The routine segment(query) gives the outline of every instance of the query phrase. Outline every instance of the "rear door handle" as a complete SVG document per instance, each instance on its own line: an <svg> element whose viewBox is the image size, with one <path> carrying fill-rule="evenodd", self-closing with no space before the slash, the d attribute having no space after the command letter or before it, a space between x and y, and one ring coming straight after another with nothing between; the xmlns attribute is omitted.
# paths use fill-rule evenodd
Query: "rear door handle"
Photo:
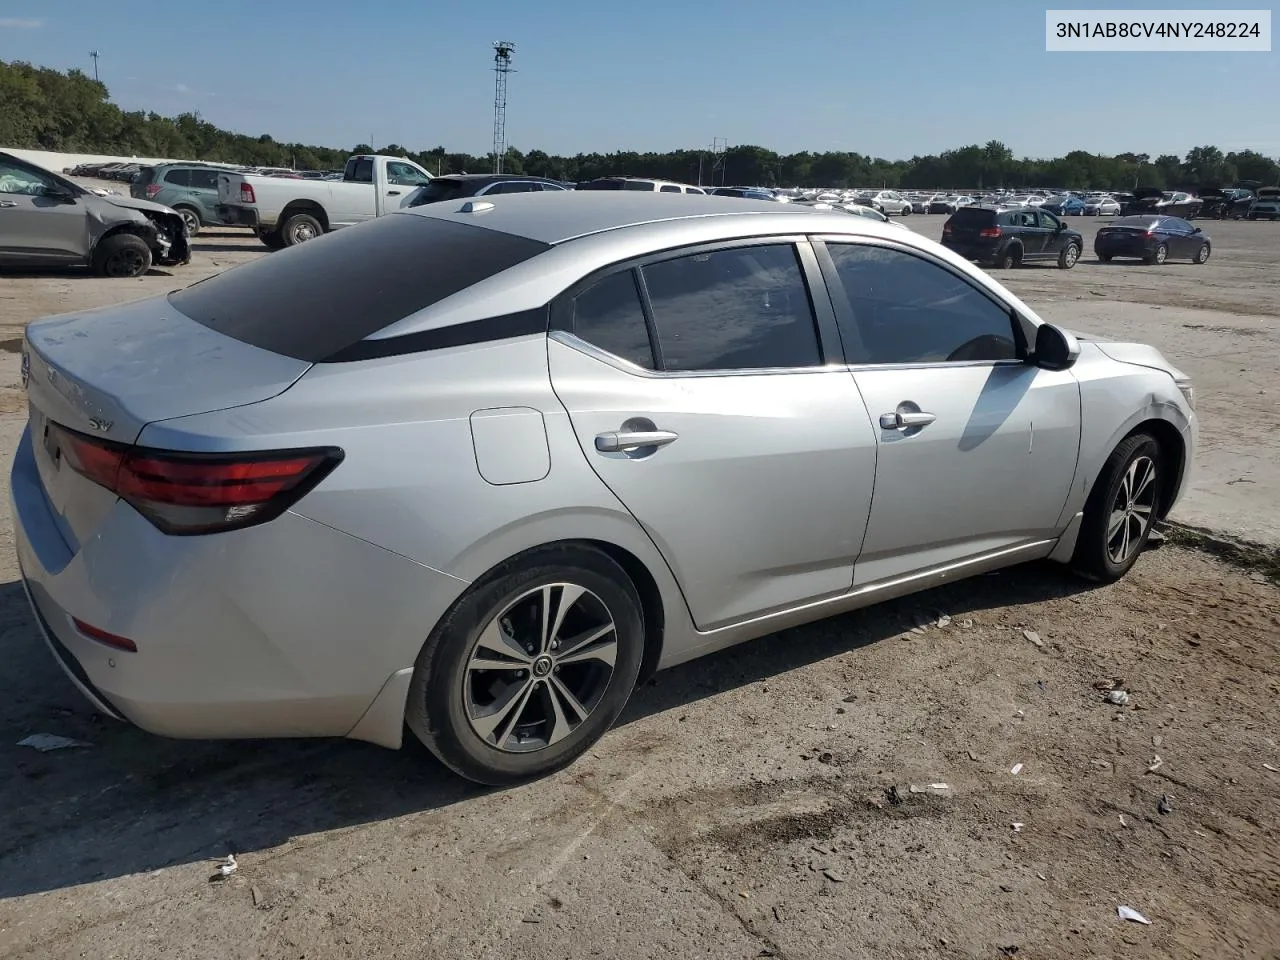
<svg viewBox="0 0 1280 960"><path fill-rule="evenodd" d="M930 424L936 420L936 415L925 412L898 411L891 413L882 414L879 419L880 427L885 430L905 430L913 428L921 428Z"/></svg>
<svg viewBox="0 0 1280 960"><path fill-rule="evenodd" d="M624 452L646 447L662 447L678 439L678 434L668 431L655 430L651 431L617 431L598 434L595 439L595 446L598 452Z"/></svg>

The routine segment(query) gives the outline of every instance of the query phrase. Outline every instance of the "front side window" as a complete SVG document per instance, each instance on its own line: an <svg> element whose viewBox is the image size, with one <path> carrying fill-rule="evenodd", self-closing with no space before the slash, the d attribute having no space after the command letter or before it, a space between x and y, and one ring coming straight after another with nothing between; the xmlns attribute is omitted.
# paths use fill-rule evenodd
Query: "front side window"
<svg viewBox="0 0 1280 960"><path fill-rule="evenodd" d="M810 297L798 257L792 243L737 247L693 254L649 264L642 269L650 300L664 370L693 371L804 367L821 365L822 359Z"/></svg>
<svg viewBox="0 0 1280 960"><path fill-rule="evenodd" d="M1040 226L1044 228L1056 230L1060 223L1058 219L1049 212L1041 210L1038 215L1040 222Z"/></svg>
<svg viewBox="0 0 1280 960"><path fill-rule="evenodd" d="M0 160L0 193L9 194L34 195L38 196L43 194L47 187L51 186L50 182L34 173L16 165Z"/></svg>
<svg viewBox="0 0 1280 960"><path fill-rule="evenodd" d="M573 333L580 339L639 366L649 369L654 368L654 359L643 310L633 271L627 270L610 275L576 296L573 302Z"/></svg>
<svg viewBox="0 0 1280 960"><path fill-rule="evenodd" d="M429 179L408 163L389 161L387 165L387 179L390 184L406 186L423 186L429 184Z"/></svg>
<svg viewBox="0 0 1280 960"><path fill-rule="evenodd" d="M672 184L660 186L660 192L674 193L678 193L682 192L680 187Z"/></svg>
<svg viewBox="0 0 1280 960"><path fill-rule="evenodd" d="M842 337L850 364L932 363L1013 360L1019 356L1011 312L957 274L921 257L895 249L864 244L830 243L826 244L845 292L849 311L839 311Z"/></svg>

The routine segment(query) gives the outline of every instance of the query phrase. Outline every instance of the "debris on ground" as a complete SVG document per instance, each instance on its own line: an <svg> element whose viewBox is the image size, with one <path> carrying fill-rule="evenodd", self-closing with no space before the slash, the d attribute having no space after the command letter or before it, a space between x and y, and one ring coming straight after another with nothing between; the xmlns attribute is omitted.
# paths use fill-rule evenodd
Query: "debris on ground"
<svg viewBox="0 0 1280 960"><path fill-rule="evenodd" d="M960 628L967 630L972 628L974 624L973 620L969 618L966 618L961 621Z"/></svg>
<svg viewBox="0 0 1280 960"><path fill-rule="evenodd" d="M1023 768L1024 764L1020 762L1015 765L1010 771L1011 775L1015 776L1019 775Z"/></svg>
<svg viewBox="0 0 1280 960"><path fill-rule="evenodd" d="M1137 911L1130 907L1121 905L1117 909L1118 916L1122 919L1131 921L1145 925L1151 925L1151 921Z"/></svg>
<svg viewBox="0 0 1280 960"><path fill-rule="evenodd" d="M842 883L846 882L846 878L843 875L832 869L828 868L822 871L824 877L835 883Z"/></svg>
<svg viewBox="0 0 1280 960"><path fill-rule="evenodd" d="M1127 691L1120 689L1113 689L1107 694L1106 701L1116 706L1127 706L1130 700L1130 696Z"/></svg>
<svg viewBox="0 0 1280 960"><path fill-rule="evenodd" d="M1172 808L1167 795L1162 795L1158 803L1157 809L1162 816L1172 812Z"/></svg>
<svg viewBox="0 0 1280 960"><path fill-rule="evenodd" d="M1263 763L1262 765L1264 769L1273 772L1280 773L1280 769L1268 763Z"/></svg>
<svg viewBox="0 0 1280 960"><path fill-rule="evenodd" d="M1023 822L1012 822L1011 826L1015 833L1020 833L1025 825Z"/></svg>
<svg viewBox="0 0 1280 960"><path fill-rule="evenodd" d="M1122 688L1125 684L1124 678L1101 678L1093 682L1093 688L1100 691L1109 691Z"/></svg>
<svg viewBox="0 0 1280 960"><path fill-rule="evenodd" d="M949 615L943 614L936 619L936 627L943 628L951 624L952 619Z"/></svg>
<svg viewBox="0 0 1280 960"><path fill-rule="evenodd" d="M1152 762L1147 769L1147 773L1153 773L1160 769L1163 765L1163 760L1159 755L1155 755Z"/></svg>
<svg viewBox="0 0 1280 960"><path fill-rule="evenodd" d="M28 747L43 752L48 752L63 749L92 747L90 743L53 734L42 733L31 735L17 742L17 746Z"/></svg>
<svg viewBox="0 0 1280 960"><path fill-rule="evenodd" d="M1030 630L1023 630L1023 636L1030 642L1039 648L1043 648L1044 644L1037 632Z"/></svg>

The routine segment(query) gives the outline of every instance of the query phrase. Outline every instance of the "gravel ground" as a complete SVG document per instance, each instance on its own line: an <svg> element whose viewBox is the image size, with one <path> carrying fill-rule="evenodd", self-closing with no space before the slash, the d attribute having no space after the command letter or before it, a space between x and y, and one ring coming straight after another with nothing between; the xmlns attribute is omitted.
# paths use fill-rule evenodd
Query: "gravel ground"
<svg viewBox="0 0 1280 960"><path fill-rule="evenodd" d="M636 694L621 724L569 771L518 789L485 792L457 780L417 748L395 753L347 741L188 743L160 739L92 716L41 646L22 598L11 549L0 545L0 623L9 669L0 675L0 761L14 772L0 783L0 955L9 958L588 958L893 958L1280 957L1280 594L1272 567L1249 571L1171 542L1148 553L1122 584L1090 588L1046 563L1006 571L779 634L664 673ZM1196 489L1180 513L1187 521L1280 542L1275 402L1265 400L1276 365L1275 305L1280 247L1272 224L1206 224L1217 245L1208 266L1023 268L1006 281L1046 316L1074 327L1154 341L1199 381L1201 417L1211 425L1247 410L1251 429L1226 435L1208 428ZM7 340L33 317L163 292L261 252L243 233L210 230L197 238L194 264L129 282L75 276L5 276L0 291ZM4 469L23 422L16 356L0 352L0 466ZM92 746L42 754L14 744L39 731L78 738ZM236 853L239 870L213 883L217 857ZM936 237L943 218L912 217L908 224ZM1117 918L1121 904L1142 912L1150 927ZM7 502L0 507L0 539L12 543ZM1112 685L1130 693L1124 708L1104 701Z"/></svg>

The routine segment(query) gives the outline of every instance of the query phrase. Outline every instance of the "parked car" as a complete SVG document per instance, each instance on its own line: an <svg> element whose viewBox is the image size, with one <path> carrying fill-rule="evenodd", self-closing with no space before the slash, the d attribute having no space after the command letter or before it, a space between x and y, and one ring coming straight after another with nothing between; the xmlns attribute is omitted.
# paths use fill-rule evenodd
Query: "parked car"
<svg viewBox="0 0 1280 960"><path fill-rule="evenodd" d="M1085 210L1085 201L1081 197L1074 195L1061 195L1050 199L1041 204L1041 208L1058 216L1071 216L1082 215Z"/></svg>
<svg viewBox="0 0 1280 960"><path fill-rule="evenodd" d="M836 209L857 216L887 224L896 228L907 230L911 229L899 220L893 220L883 212L864 205L848 203L831 205Z"/></svg>
<svg viewBox="0 0 1280 960"><path fill-rule="evenodd" d="M1158 215L1135 215L1121 218L1100 229L1095 237L1094 251L1100 261L1108 262L1117 257L1138 258L1149 264L1163 264L1168 259L1188 259L1197 264L1206 263L1211 253L1211 239L1200 228L1178 217Z"/></svg>
<svg viewBox="0 0 1280 960"><path fill-rule="evenodd" d="M410 197L407 206L414 207L430 203L456 200L468 197L497 195L527 192L563 192L566 188L562 183L546 178L530 176L499 174L450 174L432 178L430 183L420 188Z"/></svg>
<svg viewBox="0 0 1280 960"><path fill-rule="evenodd" d="M1188 193L1180 191L1167 191L1152 187L1147 187L1134 190L1133 198L1121 212L1125 215L1155 214L1185 218L1194 217L1199 211L1202 202Z"/></svg>
<svg viewBox="0 0 1280 960"><path fill-rule="evenodd" d="M617 176L619 177L603 177L575 184L577 191L621 191L679 193L706 195L707 190L698 186L657 179Z"/></svg>
<svg viewBox="0 0 1280 960"><path fill-rule="evenodd" d="M0 152L0 265L28 267L89 266L101 277L137 277L147 272L154 262L168 266L189 263L190 253L183 220L174 210L159 204L113 194L101 197L68 179L4 152Z"/></svg>
<svg viewBox="0 0 1280 960"><path fill-rule="evenodd" d="M163 736L190 737L343 736L398 748L406 726L457 773L485 784L511 783L564 768L602 736L652 672L781 629L1023 561L1051 558L1103 582L1123 578L1182 492L1198 434L1190 381L1151 346L1090 340L1047 323L999 283L925 237L854 217L785 205L691 197L676 207L658 196L577 191L547 196L502 196L475 210L428 203L247 263L167 296L27 325L22 348L31 417L12 462L13 532L25 587L50 650L96 708Z"/></svg>
<svg viewBox="0 0 1280 960"><path fill-rule="evenodd" d="M963 207L948 218L943 227L942 244L967 259L1005 269L1036 261L1056 261L1061 269L1073 269L1084 247L1083 236L1043 208L1021 206L1008 208L998 205L981 204Z"/></svg>
<svg viewBox="0 0 1280 960"><path fill-rule="evenodd" d="M218 175L226 169L203 165L174 163L144 168L130 185L130 193L134 198L151 200L172 208L180 214L186 224L189 236L196 236L204 225L221 225L225 222L218 216Z"/></svg>
<svg viewBox="0 0 1280 960"><path fill-rule="evenodd" d="M1247 216L1249 220L1255 220L1265 218L1273 221L1280 218L1280 188L1262 187L1257 190L1256 197L1250 205Z"/></svg>
<svg viewBox="0 0 1280 960"><path fill-rule="evenodd" d="M296 245L321 235L407 206L416 190L429 184L433 177L410 159L387 156L357 155L348 159L342 182L286 178L255 174L225 172L218 175L218 203L215 209L221 222L250 227L271 250Z"/></svg>
<svg viewBox="0 0 1280 960"><path fill-rule="evenodd" d="M1246 216L1254 200L1254 194L1249 190L1241 188L1208 188L1200 191L1199 196L1202 205L1197 215L1204 218L1223 219L1242 219Z"/></svg>
<svg viewBox="0 0 1280 960"><path fill-rule="evenodd" d="M1111 196L1098 194L1089 196L1085 198L1082 215L1089 216L1118 216L1121 211L1121 202Z"/></svg>
<svg viewBox="0 0 1280 960"><path fill-rule="evenodd" d="M854 202L864 206L868 206L887 214L899 214L905 216L912 212L912 205L899 194L893 191L884 190L859 194Z"/></svg>
<svg viewBox="0 0 1280 960"><path fill-rule="evenodd" d="M774 202L779 202L780 198L771 192L759 188L741 187L716 187L709 190L710 195L746 199L760 200Z"/></svg>

